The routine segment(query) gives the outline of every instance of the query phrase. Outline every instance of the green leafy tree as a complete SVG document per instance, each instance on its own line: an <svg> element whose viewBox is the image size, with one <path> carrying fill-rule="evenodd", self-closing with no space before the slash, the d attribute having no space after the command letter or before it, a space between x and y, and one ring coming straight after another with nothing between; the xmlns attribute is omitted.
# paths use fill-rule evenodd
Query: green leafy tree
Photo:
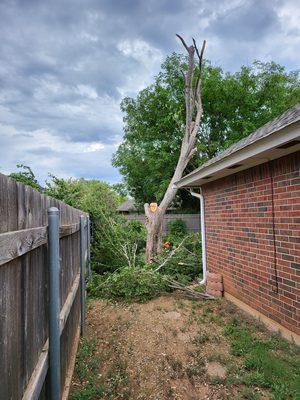
<svg viewBox="0 0 300 400"><path fill-rule="evenodd" d="M97 180L73 179L62 179L55 176L51 175L51 180L46 183L45 193L63 201L68 204L89 213L91 219L93 236L92 245L92 260L94 269L100 272L107 270L113 270L121 265L115 253L115 247L117 244L112 242L110 233L111 227L107 221L113 221L116 217L116 209L120 203L120 198L110 184Z"/></svg>
<svg viewBox="0 0 300 400"><path fill-rule="evenodd" d="M38 182L34 173L30 167L22 164L17 164L17 168L22 170L18 172L14 172L9 175L9 177L14 179L15 180L31 187L41 192L43 191L43 189Z"/></svg>
<svg viewBox="0 0 300 400"><path fill-rule="evenodd" d="M181 71L187 71L187 58L174 52L163 64L153 84L141 91L136 98L124 98L121 104L121 109L124 114L124 139L113 158L113 165L119 168L131 195L141 204L152 201L160 202L172 176L179 156L181 143L184 133L185 113L184 82ZM298 102L300 98L300 84L298 71L287 72L284 67L272 62L264 63L256 60L251 66L242 66L237 73L224 72L220 67L213 66L207 61L203 69L202 100L204 109L197 141L197 153L186 168L187 173L230 145L239 140ZM185 207L193 206L192 199L183 190L178 194Z"/></svg>
<svg viewBox="0 0 300 400"><path fill-rule="evenodd" d="M117 183L112 185L112 187L116 193L120 196L121 200L124 201L127 199L128 194L128 190L124 182L120 182L122 183Z"/></svg>

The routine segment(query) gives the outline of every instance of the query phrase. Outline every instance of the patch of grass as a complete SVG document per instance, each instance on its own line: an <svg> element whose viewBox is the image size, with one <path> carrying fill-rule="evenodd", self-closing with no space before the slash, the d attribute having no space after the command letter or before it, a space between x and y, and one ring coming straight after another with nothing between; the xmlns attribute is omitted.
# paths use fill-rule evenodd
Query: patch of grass
<svg viewBox="0 0 300 400"><path fill-rule="evenodd" d="M70 400L83 400L100 399L105 392L105 389L101 386L94 386L93 384L89 384L88 386L78 389L76 389L72 394L71 393Z"/></svg>
<svg viewBox="0 0 300 400"><path fill-rule="evenodd" d="M75 390L73 392L70 396L70 400L88 400L98 398L105 392L104 386L97 381L97 373L99 366L101 362L101 356L96 355L97 343L97 339L83 339L80 345L77 355L75 368L75 372L78 378L82 385L82 387Z"/></svg>
<svg viewBox="0 0 300 400"><path fill-rule="evenodd" d="M108 372L106 381L107 385L106 392L107 390L108 398L109 400L118 399L130 399L131 391L129 387L129 376L127 372L127 362L118 358Z"/></svg>
<svg viewBox="0 0 300 400"><path fill-rule="evenodd" d="M249 387L256 387L267 388L271 393L274 399L278 400L295 399L300 399L300 361L297 355L297 350L294 349L293 355L282 353L278 354L275 350L285 350L289 347L283 339L273 335L267 340L259 339L251 332L251 328L245 324L240 324L235 316L224 328L224 334L229 338L231 347L231 354L237 357L242 357L243 367L241 374L241 378L244 384Z"/></svg>
<svg viewBox="0 0 300 400"><path fill-rule="evenodd" d="M97 341L94 339L90 340L86 339L83 339L79 348L76 361L75 371L80 381L84 381L89 379L92 374L94 373L99 361L99 357L95 358L95 353L97 345Z"/></svg>
<svg viewBox="0 0 300 400"><path fill-rule="evenodd" d="M110 400L125 399L130 399L129 376L127 372L127 363L118 356L112 365L105 375L99 374L101 367L105 360L105 356L104 359L97 354L98 341L95 338L91 339L83 339L81 343L77 354L75 372L81 387L73 391L70 396L70 400L94 400L103 399ZM115 344L116 336L112 335L111 338L111 349ZM117 325L122 324L122 320L118 318Z"/></svg>
<svg viewBox="0 0 300 400"><path fill-rule="evenodd" d="M211 315L208 320L210 321L208 322L216 323L218 325L223 325L223 321L222 317L218 314L216 315Z"/></svg>

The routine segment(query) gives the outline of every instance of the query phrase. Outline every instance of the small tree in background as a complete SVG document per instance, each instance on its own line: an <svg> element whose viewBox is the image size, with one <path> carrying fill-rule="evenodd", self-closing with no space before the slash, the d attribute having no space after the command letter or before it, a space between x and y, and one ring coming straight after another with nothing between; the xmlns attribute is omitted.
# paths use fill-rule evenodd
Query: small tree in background
<svg viewBox="0 0 300 400"><path fill-rule="evenodd" d="M18 172L14 172L9 175L9 177L13 178L15 180L31 187L42 193L43 189L38 182L34 173L30 167L22 164L17 164L17 168L22 170Z"/></svg>

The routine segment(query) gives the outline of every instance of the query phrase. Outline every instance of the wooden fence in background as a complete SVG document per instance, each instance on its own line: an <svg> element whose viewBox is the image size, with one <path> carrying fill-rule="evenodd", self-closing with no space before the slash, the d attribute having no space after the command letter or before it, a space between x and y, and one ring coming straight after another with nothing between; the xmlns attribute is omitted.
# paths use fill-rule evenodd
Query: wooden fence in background
<svg viewBox="0 0 300 400"><path fill-rule="evenodd" d="M167 232L168 230L168 223L175 220L179 219L184 221L188 232L199 232L200 230L200 214L167 214L164 216L163 225L163 232ZM123 214L123 217L129 220L134 220L139 221L145 224L146 220L145 215L132 213L133 214Z"/></svg>
<svg viewBox="0 0 300 400"><path fill-rule="evenodd" d="M0 174L0 372L0 400L39 399L48 399L49 373L48 300L48 278L47 211L50 207L57 207L60 212L59 246L60 250L60 319L61 391L63 399L67 398L70 381L74 366L80 328L81 310L80 277L80 217L84 213L48 196L43 195L31 188ZM85 226L86 236L84 240L89 236Z"/></svg>

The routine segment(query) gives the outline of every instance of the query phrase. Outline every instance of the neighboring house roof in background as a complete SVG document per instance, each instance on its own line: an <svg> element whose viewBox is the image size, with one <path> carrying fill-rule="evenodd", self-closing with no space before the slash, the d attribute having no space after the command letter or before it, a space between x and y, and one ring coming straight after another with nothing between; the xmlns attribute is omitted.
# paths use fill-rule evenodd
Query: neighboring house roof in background
<svg viewBox="0 0 300 400"><path fill-rule="evenodd" d="M137 207L136 207L134 199L129 199L122 203L117 209L117 211L124 212L137 211Z"/></svg>
<svg viewBox="0 0 300 400"><path fill-rule="evenodd" d="M197 180L206 179L206 182L208 182L219 178L219 175L211 176L210 175L219 164L221 168L230 168L230 160L232 160L231 165L234 165L237 161L238 154L243 152L243 156L240 161L245 160L247 157L253 161L254 152L247 154L248 148L251 149L257 145L257 155L259 151L259 146L263 140L265 143L272 135L282 131L282 137L277 140L276 144L284 143L299 137L299 127L296 133L288 135L284 139L283 130L286 128L300 121L300 102L281 115L264 125L248 136L237 142L196 169L175 183L177 187L183 187L195 180L196 176L198 176ZM261 162L254 163L247 165L240 165L237 169L233 169L224 176L231 174L258 164L267 161L268 157L264 159L260 158ZM271 149L274 144L270 139L269 146L262 147L262 152L267 150L267 148ZM278 157L273 155L269 159L277 158L290 152L282 152L280 155L278 152ZM292 151L297 151L299 147L295 147ZM202 181L201 180L201 184L206 183Z"/></svg>

